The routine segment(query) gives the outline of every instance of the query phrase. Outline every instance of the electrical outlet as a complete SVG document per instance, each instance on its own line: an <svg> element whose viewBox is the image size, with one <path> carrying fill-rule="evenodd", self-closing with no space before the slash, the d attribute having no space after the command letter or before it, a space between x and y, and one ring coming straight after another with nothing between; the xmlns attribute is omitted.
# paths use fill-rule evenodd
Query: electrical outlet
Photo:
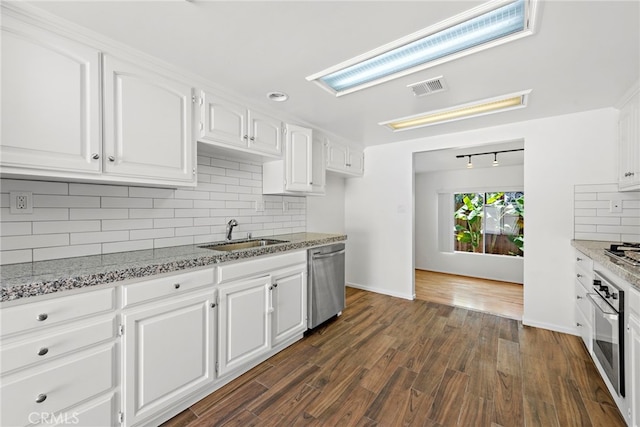
<svg viewBox="0 0 640 427"><path fill-rule="evenodd" d="M33 211L33 198L31 192L10 192L10 212L13 214L31 214Z"/></svg>

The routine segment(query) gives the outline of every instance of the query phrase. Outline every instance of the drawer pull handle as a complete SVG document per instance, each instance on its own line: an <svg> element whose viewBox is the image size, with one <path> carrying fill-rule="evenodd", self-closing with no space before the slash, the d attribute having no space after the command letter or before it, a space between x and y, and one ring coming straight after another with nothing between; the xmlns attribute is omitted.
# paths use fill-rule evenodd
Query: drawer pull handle
<svg viewBox="0 0 640 427"><path fill-rule="evenodd" d="M44 313L37 315L37 320L39 321L43 321L47 319L48 318L48 314Z"/></svg>
<svg viewBox="0 0 640 427"><path fill-rule="evenodd" d="M578 273L575 275L579 278L584 277L580 274Z"/></svg>
<svg viewBox="0 0 640 427"><path fill-rule="evenodd" d="M576 325L578 327L582 327L583 325L581 323L577 322Z"/></svg>
<svg viewBox="0 0 640 427"><path fill-rule="evenodd" d="M44 402L47 398L47 395L45 394L39 394L36 399L36 403L40 403Z"/></svg>
<svg viewBox="0 0 640 427"><path fill-rule="evenodd" d="M579 299L583 299L583 296L582 298L579 294L576 298L579 300Z"/></svg>
<svg viewBox="0 0 640 427"><path fill-rule="evenodd" d="M44 347L39 349L38 354L39 356L43 356L47 354L49 350L47 347Z"/></svg>
<svg viewBox="0 0 640 427"><path fill-rule="evenodd" d="M578 257L577 256L576 261L578 261L579 262L583 260L582 258Z"/></svg>
<svg viewBox="0 0 640 427"><path fill-rule="evenodd" d="M174 286L175 289L179 289L180 287L180 283L175 283Z"/></svg>

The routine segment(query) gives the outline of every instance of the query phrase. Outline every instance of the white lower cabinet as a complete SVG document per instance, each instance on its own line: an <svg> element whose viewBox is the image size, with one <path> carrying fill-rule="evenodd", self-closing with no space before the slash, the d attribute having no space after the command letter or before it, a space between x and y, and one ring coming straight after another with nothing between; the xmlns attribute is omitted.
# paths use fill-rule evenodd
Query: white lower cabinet
<svg viewBox="0 0 640 427"><path fill-rule="evenodd" d="M640 427L640 317L630 314L628 318L628 331L627 336L629 349L630 361L629 365L630 369L627 375L629 392L628 395L631 412L631 421L630 425L633 427Z"/></svg>
<svg viewBox="0 0 640 427"><path fill-rule="evenodd" d="M300 266L287 270L278 272L273 275L271 288L273 309L272 322L272 346L276 346L294 336L303 333L307 328L307 315L306 311L307 307L307 283L306 266Z"/></svg>
<svg viewBox="0 0 640 427"><path fill-rule="evenodd" d="M575 283L576 299L575 315L576 327L585 345L589 352L592 352L593 316L593 308L588 296L588 292L580 282L577 279Z"/></svg>
<svg viewBox="0 0 640 427"><path fill-rule="evenodd" d="M157 415L171 405L191 393L212 383L215 377L214 357L215 353L215 290L209 289L203 291L146 305L123 313L124 336L123 357L124 419L127 426L136 425Z"/></svg>
<svg viewBox="0 0 640 427"><path fill-rule="evenodd" d="M269 338L271 302L271 275L266 275L260 277L242 280L218 287L220 304L219 310L218 369L219 376L223 376L268 352L271 346Z"/></svg>

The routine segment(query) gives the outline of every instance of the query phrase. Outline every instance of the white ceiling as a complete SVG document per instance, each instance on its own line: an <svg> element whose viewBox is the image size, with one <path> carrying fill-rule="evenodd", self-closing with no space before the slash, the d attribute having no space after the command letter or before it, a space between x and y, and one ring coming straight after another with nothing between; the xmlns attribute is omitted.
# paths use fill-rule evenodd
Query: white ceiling
<svg viewBox="0 0 640 427"><path fill-rule="evenodd" d="M448 170L455 170L466 169L468 158L457 158L456 155L472 155L477 153L481 153L519 149L524 149L524 143L521 139L520 141L514 141L483 145L476 145L468 147L428 151L414 154L414 173L423 173ZM499 163L498 167L515 166L519 166L524 164L524 151L514 151L516 152L499 153L497 157ZM493 168L494 155L490 155L472 156L473 169L484 168Z"/></svg>
<svg viewBox="0 0 640 427"><path fill-rule="evenodd" d="M478 1L213 1L147 1L58 1L29 2L48 11L204 77L258 106L267 104L273 113L282 112L366 146L436 135L524 120L613 106L640 75L640 1L546 1L541 3L536 35L475 54L368 89L338 98L305 80L306 76L428 26L482 3ZM378 122L518 91L533 88L528 108L409 131L394 133L380 126ZM443 75L449 87L448 91L416 99L405 85L439 75ZM266 93L275 89L290 94L290 101L268 105Z"/></svg>

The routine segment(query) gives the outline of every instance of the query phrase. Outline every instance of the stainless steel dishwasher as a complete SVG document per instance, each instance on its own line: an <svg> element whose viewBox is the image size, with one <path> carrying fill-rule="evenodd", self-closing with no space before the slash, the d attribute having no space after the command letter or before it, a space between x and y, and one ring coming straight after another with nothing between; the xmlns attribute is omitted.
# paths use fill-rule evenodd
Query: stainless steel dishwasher
<svg viewBox="0 0 640 427"><path fill-rule="evenodd" d="M308 319L307 323L309 329L316 327L333 316L340 314L345 307L345 243L339 243L311 249L308 252Z"/></svg>

